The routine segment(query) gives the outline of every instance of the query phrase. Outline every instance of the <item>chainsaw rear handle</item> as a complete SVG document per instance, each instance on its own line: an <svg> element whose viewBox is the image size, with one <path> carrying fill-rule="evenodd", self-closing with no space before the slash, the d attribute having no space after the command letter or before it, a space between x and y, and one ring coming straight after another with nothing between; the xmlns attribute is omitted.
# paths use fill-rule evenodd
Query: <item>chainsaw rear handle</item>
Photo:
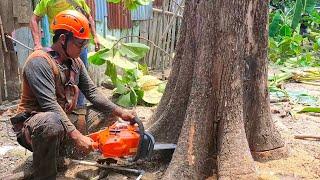
<svg viewBox="0 0 320 180"><path fill-rule="evenodd" d="M138 160L140 156L141 151L140 151L142 147L142 143L144 136L145 133L144 126L141 120L136 116L130 123L132 125L136 124L138 125L140 138L138 147L137 152L137 153L133 159L130 161L134 161L133 162Z"/></svg>
<svg viewBox="0 0 320 180"><path fill-rule="evenodd" d="M136 116L130 121L130 125L132 125L137 124L139 129L139 133L140 132L144 133L145 131L144 130L144 126L141 120Z"/></svg>

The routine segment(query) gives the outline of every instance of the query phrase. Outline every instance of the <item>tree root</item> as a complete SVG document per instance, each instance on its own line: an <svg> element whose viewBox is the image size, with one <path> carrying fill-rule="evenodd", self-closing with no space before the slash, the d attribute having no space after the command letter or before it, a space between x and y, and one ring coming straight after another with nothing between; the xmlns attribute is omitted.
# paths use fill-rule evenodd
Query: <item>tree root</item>
<svg viewBox="0 0 320 180"><path fill-rule="evenodd" d="M259 152L257 152L251 151L252 157L253 157L255 161L261 162L265 162L271 160L275 160L283 158L288 157L289 153L289 148L287 146L283 146L285 147L282 147L270 150Z"/></svg>
<svg viewBox="0 0 320 180"><path fill-rule="evenodd" d="M257 180L258 178L257 174L255 173L251 173L249 174L237 175L223 176L219 176L219 178L217 179L222 180Z"/></svg>

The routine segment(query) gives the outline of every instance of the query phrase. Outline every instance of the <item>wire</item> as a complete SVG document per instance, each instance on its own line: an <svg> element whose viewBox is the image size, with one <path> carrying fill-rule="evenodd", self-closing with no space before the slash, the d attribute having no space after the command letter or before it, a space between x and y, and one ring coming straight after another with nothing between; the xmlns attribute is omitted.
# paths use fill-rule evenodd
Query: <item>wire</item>
<svg viewBox="0 0 320 180"><path fill-rule="evenodd" d="M13 41L14 41L27 49L32 50L30 51L34 51L34 49L29 47L21 42L11 37L10 35L6 34L5 33L5 37L6 37L12 40Z"/></svg>

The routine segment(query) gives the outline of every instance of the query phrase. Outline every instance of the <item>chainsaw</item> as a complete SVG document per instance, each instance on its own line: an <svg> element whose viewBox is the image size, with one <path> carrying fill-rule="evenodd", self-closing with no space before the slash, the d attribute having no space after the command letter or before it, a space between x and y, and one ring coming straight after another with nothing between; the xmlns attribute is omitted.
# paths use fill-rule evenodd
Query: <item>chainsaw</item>
<svg viewBox="0 0 320 180"><path fill-rule="evenodd" d="M174 144L159 144L155 143L154 137L149 133L144 130L143 124L137 116L132 121L128 122L115 122L114 124L99 131L88 135L94 141L93 148L101 153L104 158L109 159L117 159L121 158L132 162L141 159L149 159L154 151L159 150L174 150L177 146Z"/></svg>

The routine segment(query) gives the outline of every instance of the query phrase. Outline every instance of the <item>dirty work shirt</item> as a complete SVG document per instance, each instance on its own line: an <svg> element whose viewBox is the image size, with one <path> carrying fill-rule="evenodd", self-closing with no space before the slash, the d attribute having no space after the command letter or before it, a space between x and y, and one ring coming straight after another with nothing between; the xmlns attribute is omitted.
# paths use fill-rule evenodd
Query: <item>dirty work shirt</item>
<svg viewBox="0 0 320 180"><path fill-rule="evenodd" d="M57 113L61 116L63 123L66 128L68 133L74 130L76 128L68 118L62 107L58 104L55 92L56 92L55 87L54 74L52 69L48 62L45 58L37 57L31 60L25 65L24 70L24 74L26 77L31 90L35 96L43 112L53 112ZM117 106L114 104L99 91L90 78L86 69L85 68L83 63L81 63L81 67L79 75L79 82L78 86L81 91L90 102L99 110L106 113L111 114L112 110Z"/></svg>
<svg viewBox="0 0 320 180"><path fill-rule="evenodd" d="M42 18L45 14L46 15L48 16L49 24L51 24L54 17L60 12L66 10L75 10L75 8L70 4L69 4L68 0L39 0L41 1L37 4L33 13L38 16ZM90 14L90 9L87 5L84 0L72 0L81 7L89 14Z"/></svg>

